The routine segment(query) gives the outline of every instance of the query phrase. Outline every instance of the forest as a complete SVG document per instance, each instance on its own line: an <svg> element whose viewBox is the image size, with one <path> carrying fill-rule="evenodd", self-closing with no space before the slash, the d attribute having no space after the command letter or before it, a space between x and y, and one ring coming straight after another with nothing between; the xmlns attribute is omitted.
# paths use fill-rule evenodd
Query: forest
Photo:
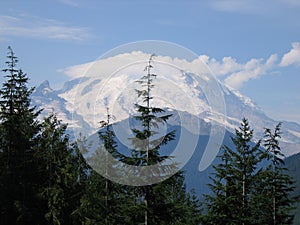
<svg viewBox="0 0 300 225"><path fill-rule="evenodd" d="M199 197L191 190L187 190L185 182L185 171L177 169L176 163L164 164L162 171L152 169L151 173L163 178L160 182L141 185L126 185L112 181L100 175L83 156L83 145L88 149L87 136L74 141L67 131L68 126L53 113L45 118L40 117L42 110L31 104L31 95L34 91L34 87L29 87L29 76L18 67L18 59L10 46L5 61L5 68L1 68L4 80L0 89L0 224L6 225L21 224L86 225L107 224L138 225L188 225L211 224L230 225L295 224L294 218L296 205L299 201L299 197L296 193L296 183L285 164L279 143L281 136L281 123L274 128L265 128L263 137L257 141L253 139L253 131L246 118L241 118L241 123L232 136L233 148L225 145L219 149L218 164L214 165L214 172L210 174L209 193ZM152 55L138 81L140 89L135 91L140 103L135 104L136 112L134 119L140 125L138 129L133 129L132 147L128 156L119 151L115 134L113 130L109 110L100 123L98 137L105 149L116 159L126 164L141 167L162 164L168 156L162 152L162 147L168 146L176 137L176 131L172 130L160 136L155 132L157 127L168 122L173 114L151 104L153 97L150 92L155 86L152 80L160 74L152 74ZM106 155L97 154L93 157L106 157ZM137 177L145 181L148 177ZM107 169L105 162L101 167ZM171 171L173 176L166 176ZM117 169L122 174L122 168Z"/></svg>

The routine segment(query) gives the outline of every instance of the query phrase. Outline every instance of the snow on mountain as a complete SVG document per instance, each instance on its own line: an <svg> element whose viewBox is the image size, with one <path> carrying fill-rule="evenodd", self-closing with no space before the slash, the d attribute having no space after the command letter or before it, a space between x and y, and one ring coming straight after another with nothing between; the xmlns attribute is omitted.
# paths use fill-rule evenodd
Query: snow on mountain
<svg viewBox="0 0 300 225"><path fill-rule="evenodd" d="M65 122L76 131L84 130L88 133L94 133L99 127L99 121L106 119L106 107L109 107L111 113L116 117L115 122L124 120L134 113L134 105L137 101L135 90L141 87L136 81L146 74L144 70L150 55L139 52L133 52L119 55L98 61L89 65L89 69L81 77L66 82L61 90L53 90L47 81L42 83L33 94L32 100L33 104L44 109L44 115L54 112ZM219 82L211 76L211 72L202 62L195 60L191 62L175 58L175 59L165 56L159 56L154 59L152 72L158 76L153 81L154 86L152 94L154 98L152 104L159 107L185 112L210 123L216 123L232 132L239 126L241 120L244 116L249 119L251 127L255 130L255 139L263 137L264 127L273 128L279 122L270 118L249 98ZM281 145L286 155L290 155L300 151L300 124L283 121L282 127L283 131Z"/></svg>
<svg viewBox="0 0 300 225"><path fill-rule="evenodd" d="M65 87L61 90L53 90L50 86L49 81L45 81L39 85L35 90L32 95L32 104L36 106L37 106L38 109L43 109L43 110L40 116L41 118L49 116L51 114L56 114L58 118L62 120L65 123L70 124L70 128L75 128L76 126L76 122L72 119L76 117L79 122L84 126L88 126L88 125L83 118L72 111L67 109L68 102L64 99L59 96L59 94L62 90L66 90ZM74 84L78 82L74 82Z"/></svg>

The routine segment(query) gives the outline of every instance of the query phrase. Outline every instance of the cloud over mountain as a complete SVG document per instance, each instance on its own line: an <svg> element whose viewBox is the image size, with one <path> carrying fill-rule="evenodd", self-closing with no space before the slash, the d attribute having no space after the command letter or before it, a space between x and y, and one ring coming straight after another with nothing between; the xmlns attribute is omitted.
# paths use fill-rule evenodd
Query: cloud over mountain
<svg viewBox="0 0 300 225"><path fill-rule="evenodd" d="M189 117L193 117L210 124L216 124L227 129L232 132L238 127L242 118L248 118L255 133L255 139L263 138L263 132L265 127L273 128L278 122L269 117L249 98L225 84L213 78L207 64L220 71L219 78L235 80L236 84L245 82L251 79L255 79L273 69L277 67L277 55L273 54L267 60L257 59L249 60L246 64L238 63L235 59L228 57L219 62L204 55L197 58L190 62L186 60L167 56L155 56L153 73L158 75L154 81L155 88L152 93L154 98L152 103L158 107L166 108L178 112L184 112ZM110 108L110 113L116 117L115 123L123 121L134 114L134 106L138 100L136 95L137 81L145 73L144 69L147 64L150 54L139 51L125 53L90 63L75 66L66 69L65 73L76 78L66 83L61 90L53 91L50 96L48 85L39 89L33 99L36 104L48 109L57 109L65 120L79 133L88 135L97 131L100 122L107 115L106 107ZM287 155L299 152L300 140L300 125L295 123L283 122L282 148ZM246 79L240 81L241 77ZM188 119L184 121L192 121Z"/></svg>
<svg viewBox="0 0 300 225"><path fill-rule="evenodd" d="M254 79L258 79L262 76L270 75L280 67L286 67L294 65L300 66L300 44L296 42L292 44L292 49L281 57L276 54L270 55L267 59L259 58L252 58L245 62L240 62L236 59L230 56L223 57L220 61L207 55L201 55L196 59L190 62L185 60L173 59L166 57L162 58L158 57L157 60L162 60L171 64L175 64L189 70L193 71L196 67L205 63L211 70L216 77L234 89L239 89L247 82ZM96 74L99 76L98 70L107 76L113 73L117 68L121 68L134 60L139 61L142 59L146 60L147 56L141 52L137 51L130 54L127 53L118 55L115 57L106 58L83 64L73 66L59 70L68 76L74 78L84 76L93 76Z"/></svg>

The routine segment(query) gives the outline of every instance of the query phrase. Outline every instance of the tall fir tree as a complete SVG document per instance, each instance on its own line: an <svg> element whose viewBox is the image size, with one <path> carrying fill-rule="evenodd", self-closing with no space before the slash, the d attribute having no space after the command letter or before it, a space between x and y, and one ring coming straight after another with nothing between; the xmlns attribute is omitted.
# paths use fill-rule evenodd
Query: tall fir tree
<svg viewBox="0 0 300 225"><path fill-rule="evenodd" d="M205 224L233 224L237 223L236 218L238 217L238 213L233 206L234 206L236 199L235 193L237 188L234 183L233 173L233 169L231 165L232 158L227 147L224 146L221 150L222 151L220 156L218 156L221 162L217 165L213 167L215 171L210 178L212 182L208 185L213 195L204 195L206 201L205 202L207 210L206 214L204 218Z"/></svg>
<svg viewBox="0 0 300 225"><path fill-rule="evenodd" d="M253 192L258 184L257 183L259 179L257 179L260 175L259 164L263 159L263 153L260 147L261 140L254 144L253 137L253 130L251 129L247 120L243 119L240 128L235 130L235 135L232 139L235 149L232 149L227 146L223 147L224 151L221 155L221 163L215 167L215 172L214 177L211 178L212 182L210 185L211 195L206 196L207 213L206 220L206 224L255 224L255 219L257 216L254 212L255 205L257 202L252 201Z"/></svg>
<svg viewBox="0 0 300 225"><path fill-rule="evenodd" d="M27 75L21 70L16 68L18 60L11 47L8 47L8 52L6 64L7 68L1 70L6 73L4 82L0 91L0 127L1 131L0 136L0 153L1 163L0 186L1 210L0 217L1 224L38 224L40 215L39 208L39 202L36 196L36 177L32 171L35 171L34 154L33 146L35 146L36 136L39 131L39 122L36 120L39 113L36 108L30 106L31 101L30 96L34 88L27 88L28 79Z"/></svg>
<svg viewBox="0 0 300 225"><path fill-rule="evenodd" d="M246 119L244 119L239 130L236 130L236 136L232 138L235 149L224 146L220 158L221 162L214 167L215 172L211 178L212 182L209 186L213 194L205 195L207 212L205 218L205 224L254 224L258 225L263 224L273 225L292 224L293 218L292 210L294 209L293 204L298 200L298 196L291 196L295 187L294 182L286 172L283 159L284 155L281 153L279 145L280 131L280 123L276 127L274 133L266 127L263 146L265 148L260 148L261 141L251 144L253 135L253 130L251 130Z"/></svg>
<svg viewBox="0 0 300 225"><path fill-rule="evenodd" d="M267 157L270 162L270 164L267 168L266 172L269 189L267 194L269 202L269 208L271 208L272 214L271 212L267 218L266 216L266 221L273 221L268 224L276 225L293 224L293 210L295 209L294 204L299 200L299 196L291 196L295 188L295 183L293 179L287 174L287 169L284 165L284 155L281 151L279 144L279 140L281 137L281 122L275 127L274 132L268 128L265 129L264 146L267 152Z"/></svg>
<svg viewBox="0 0 300 225"><path fill-rule="evenodd" d="M135 104L137 114L133 117L140 126L132 129L134 136L131 140L132 142L131 156L121 159L128 164L141 167L159 164L169 156L163 154L162 150L162 146L167 145L171 141L175 139L175 130L171 131L159 137L159 128L162 124L166 124L172 114L166 114L164 109L152 106L153 97L151 92L154 87L153 80L157 75L153 73L153 59L154 55L151 55L147 65L144 70L146 74L137 81L142 87L136 90L137 95L141 103ZM132 223L148 225L157 224L183 224L187 214L186 208L190 208L190 213L198 211L198 205L196 200L192 198L188 198L185 187L183 172L179 170L175 175L159 183L142 186L132 187L131 192L134 198L133 199L131 207L128 207L129 213L133 211L131 219ZM173 164L164 166L163 170L173 171L177 169L177 165ZM165 171L152 170L152 175L165 176ZM140 179L147 179L147 177L143 177Z"/></svg>
<svg viewBox="0 0 300 225"><path fill-rule="evenodd" d="M83 161L82 156L78 154L74 145L71 144L68 134L66 134L67 125L62 123L55 115L50 115L49 117L45 118L42 124L40 133L38 136L38 143L36 146L36 155L35 157L39 165L37 174L35 175L39 177L41 187L39 193L43 200L44 204L44 216L46 220L45 224L52 224L56 225L63 224L72 224L73 222L72 213L78 209L80 203L80 199L83 194L86 177L87 166Z"/></svg>
<svg viewBox="0 0 300 225"><path fill-rule="evenodd" d="M98 133L100 139L102 143L95 151L90 158L89 161L92 166L90 169L86 185L85 192L81 199L81 204L79 210L77 211L81 218L82 224L103 224L107 225L116 224L131 224L131 222L126 221L124 210L126 210L126 206L128 201L128 196L124 187L125 186L112 181L107 178L111 171L108 171L111 165L109 167L107 158L109 153L110 154L119 160L121 154L116 150L117 145L114 132L111 128L112 124L111 123L112 116L107 108L107 120L103 121L100 121L100 129ZM105 176L104 178L96 172L98 169L104 172ZM84 140L85 144L89 149L87 140Z"/></svg>
<svg viewBox="0 0 300 225"><path fill-rule="evenodd" d="M106 120L100 121L100 129L98 133L100 139L103 143L103 147L105 148L105 179L105 215L104 217L106 225L111 224L125 224L124 218L124 210L127 205L126 203L128 199L128 195L125 186L114 182L109 179L108 173L111 166L116 167L113 165L109 165L108 154L112 155L116 159L120 160L123 155L117 150L117 146L116 137L114 132L112 128L112 121L116 118L110 114L108 106L107 111Z"/></svg>

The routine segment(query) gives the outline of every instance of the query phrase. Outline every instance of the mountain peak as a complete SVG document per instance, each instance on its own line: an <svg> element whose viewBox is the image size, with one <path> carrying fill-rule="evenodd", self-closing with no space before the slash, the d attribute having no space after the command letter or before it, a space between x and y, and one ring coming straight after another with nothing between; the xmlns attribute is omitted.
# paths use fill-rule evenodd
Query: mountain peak
<svg viewBox="0 0 300 225"><path fill-rule="evenodd" d="M38 95L46 95L53 92L54 91L50 86L50 84L48 80L46 80L42 82L35 90L35 94Z"/></svg>
<svg viewBox="0 0 300 225"><path fill-rule="evenodd" d="M50 84L48 80L44 80L39 86L50 87Z"/></svg>
<svg viewBox="0 0 300 225"><path fill-rule="evenodd" d="M60 90L53 90L50 86L48 81L45 81L36 89L34 103L39 105L43 108L51 107L58 111L58 114L62 115L61 119L68 120L70 127L77 131L87 130L87 133L98 129L98 122L104 118L107 112L106 106L110 108L112 113L116 118L116 122L120 122L128 118L134 111L134 104L136 101L136 81L142 76L147 57L138 51L133 54L120 55L95 61L89 70L74 79L67 81ZM255 130L254 137L259 140L263 135L264 127L273 128L278 122L268 117L252 100L210 76L210 71L197 59L191 62L180 59L175 59L165 56L157 56L154 62L154 72L158 75L155 81L155 87L152 93L155 97L152 103L156 106L163 108L169 108L174 110L188 113L206 122L219 124L230 132L234 132L239 126L242 118L247 118L250 122L251 128ZM283 131L282 146L285 154L290 155L299 151L300 141L300 125L283 122ZM84 66L85 70L83 68L75 68L78 73L88 69Z"/></svg>

